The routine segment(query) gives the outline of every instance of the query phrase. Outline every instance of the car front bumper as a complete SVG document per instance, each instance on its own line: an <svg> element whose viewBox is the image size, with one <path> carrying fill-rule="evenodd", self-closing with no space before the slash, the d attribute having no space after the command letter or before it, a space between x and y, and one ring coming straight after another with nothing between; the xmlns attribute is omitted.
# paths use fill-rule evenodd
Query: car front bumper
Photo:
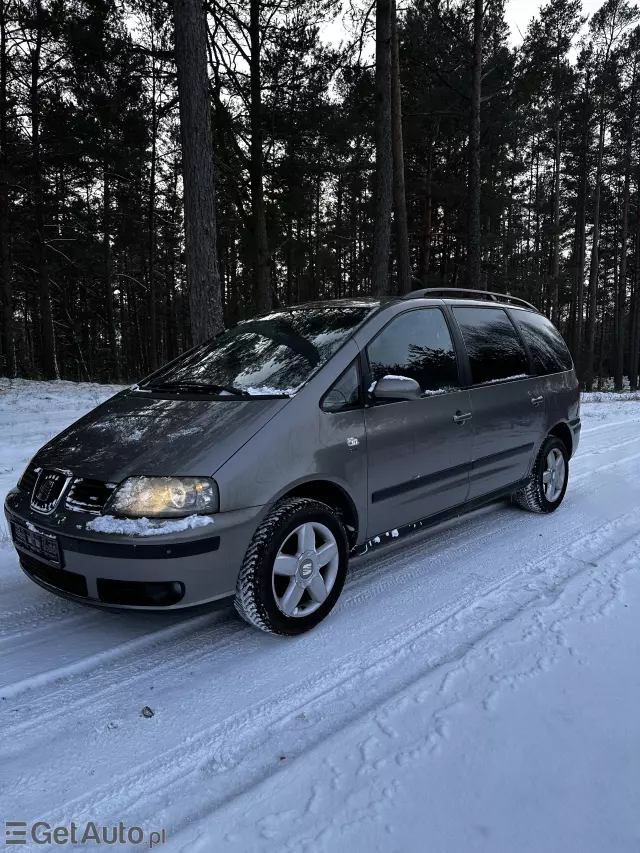
<svg viewBox="0 0 640 853"><path fill-rule="evenodd" d="M5 502L5 513L10 530L13 523L57 538L60 555L59 563L28 551L14 541L23 571L40 586L64 597L103 607L152 610L179 609L209 602L234 595L237 578L248 545L264 513L263 506L213 515L213 524L176 533L151 536L128 536L87 531L85 523L96 516L69 512L48 516L32 510L28 493L16 488L9 493Z"/></svg>

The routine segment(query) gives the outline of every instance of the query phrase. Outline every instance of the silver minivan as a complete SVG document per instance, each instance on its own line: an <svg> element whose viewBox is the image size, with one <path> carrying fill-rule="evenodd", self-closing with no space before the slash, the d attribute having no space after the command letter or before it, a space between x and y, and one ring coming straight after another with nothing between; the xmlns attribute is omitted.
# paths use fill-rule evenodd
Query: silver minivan
<svg viewBox="0 0 640 853"><path fill-rule="evenodd" d="M299 305L245 321L190 351L88 413L37 452L4 506L23 571L41 587L68 598L110 608L176 609L234 596L236 609L250 623L265 631L291 636L312 628L332 610L344 585L350 555L368 547L386 533L403 534L498 499L509 498L527 510L548 513L558 508L566 491L570 457L575 453L580 435L579 388L568 348L550 321L524 301L481 291L420 290L396 300L348 299Z"/></svg>

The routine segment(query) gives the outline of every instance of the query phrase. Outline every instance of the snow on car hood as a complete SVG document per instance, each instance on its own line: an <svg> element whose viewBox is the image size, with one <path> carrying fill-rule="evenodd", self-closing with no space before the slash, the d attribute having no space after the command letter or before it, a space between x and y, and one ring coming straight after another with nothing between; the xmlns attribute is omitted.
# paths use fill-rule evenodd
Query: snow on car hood
<svg viewBox="0 0 640 853"><path fill-rule="evenodd" d="M34 460L37 465L67 471L74 475L109 482L118 482L134 474L154 476L210 476L248 441L289 401L285 399L175 399L124 391L97 407L53 439L38 452Z"/></svg>

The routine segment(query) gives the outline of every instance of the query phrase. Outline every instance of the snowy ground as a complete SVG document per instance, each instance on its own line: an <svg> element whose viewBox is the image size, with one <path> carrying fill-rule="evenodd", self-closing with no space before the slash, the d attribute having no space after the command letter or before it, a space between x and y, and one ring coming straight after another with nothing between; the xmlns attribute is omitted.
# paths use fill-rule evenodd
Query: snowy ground
<svg viewBox="0 0 640 853"><path fill-rule="evenodd" d="M53 825L91 820L166 829L168 851L376 851L444 853L627 853L640 847L640 401L603 395L583 404L583 436L565 502L555 515L540 518L500 504L411 539L401 540L354 562L350 579L335 613L313 633L294 640L273 639L242 625L228 609L196 614L111 614L58 600L27 581L7 540L0 544L0 820L46 820ZM110 392L98 386L0 381L0 498L13 485L32 453L50 436ZM151 719L140 715L146 705L155 712Z"/></svg>

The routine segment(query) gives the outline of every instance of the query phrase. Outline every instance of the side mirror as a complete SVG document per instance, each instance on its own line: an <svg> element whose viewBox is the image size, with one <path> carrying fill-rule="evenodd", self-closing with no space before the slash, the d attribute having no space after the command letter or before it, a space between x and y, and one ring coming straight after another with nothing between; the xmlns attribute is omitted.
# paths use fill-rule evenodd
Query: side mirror
<svg viewBox="0 0 640 853"><path fill-rule="evenodd" d="M409 377L385 376L372 385L370 392L376 400L390 400L403 401L420 399L422 395L420 384Z"/></svg>

